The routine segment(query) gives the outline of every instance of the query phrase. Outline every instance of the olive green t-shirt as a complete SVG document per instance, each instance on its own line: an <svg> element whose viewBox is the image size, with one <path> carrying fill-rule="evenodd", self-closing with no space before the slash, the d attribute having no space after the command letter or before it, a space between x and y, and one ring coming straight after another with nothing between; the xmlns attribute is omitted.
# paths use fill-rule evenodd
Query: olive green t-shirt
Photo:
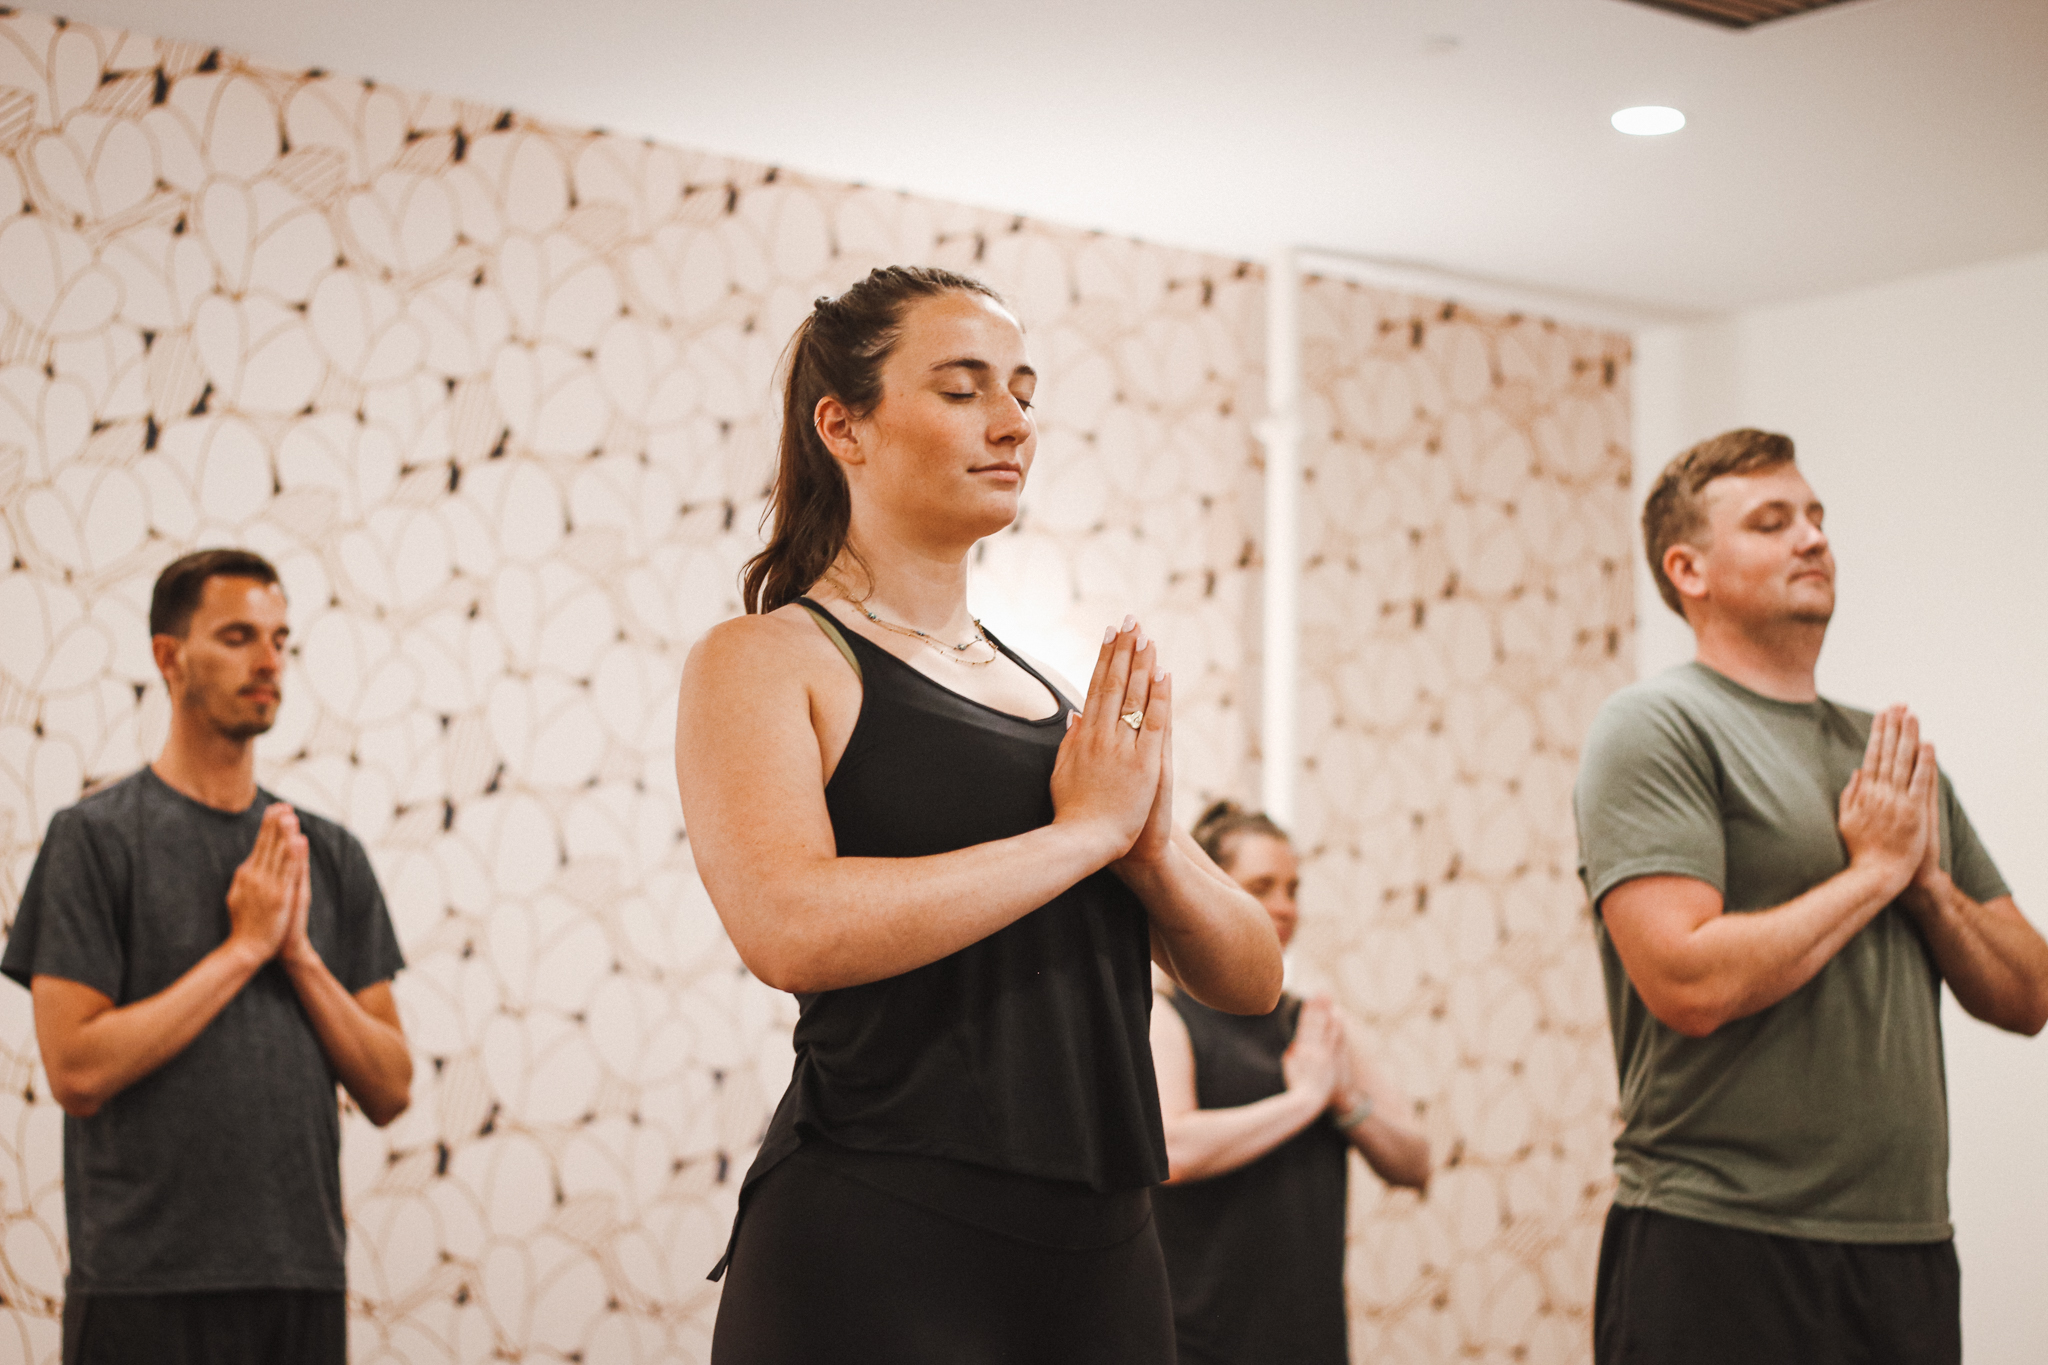
<svg viewBox="0 0 2048 1365"><path fill-rule="evenodd" d="M1778 1003L1695 1040L1656 1020L1630 983L1599 915L1594 916L1619 1075L1623 1129L1616 1141L1617 1203L1751 1230L1819 1240L1880 1243L1937 1242L1951 1237L1946 1188L1948 1141L1938 970L1907 910L1896 902L1878 914L1811 981ZM1693 877L1720 889L1727 912L1751 912L1781 905L1845 869L1849 858L1837 828L1838 797L1862 758L1873 716L1826 701L1791 703L1768 699L1695 662L1638 683L1608 699L1588 736L1575 793L1582 879L1597 911L1608 890L1650 874ZM1981 902L2008 891L1944 779L1942 789L1942 862L1962 891Z"/></svg>

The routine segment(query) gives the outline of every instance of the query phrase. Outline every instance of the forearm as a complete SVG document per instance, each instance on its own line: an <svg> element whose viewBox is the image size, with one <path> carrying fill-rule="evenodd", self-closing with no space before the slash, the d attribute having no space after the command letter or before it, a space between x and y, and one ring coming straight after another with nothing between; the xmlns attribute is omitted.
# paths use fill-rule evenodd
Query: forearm
<svg viewBox="0 0 2048 1365"><path fill-rule="evenodd" d="M1600 910L1606 929L1639 995L1655 1017L1680 1032L1697 1038L1779 1002L1810 981L1902 888L1911 871L1894 865L1853 863L1849 868L1783 905L1751 912L1724 912L1720 891L1696 879L1674 876L1647 877L1622 884L1605 895Z"/></svg>
<svg viewBox="0 0 2048 1365"><path fill-rule="evenodd" d="M1056 822L1021 835L935 855L911 858L817 857L784 860L741 856L725 867L703 868L707 888L741 957L758 978L780 990L802 993L844 988L896 976L948 956L1015 922L1106 865L1120 850L1099 830Z"/></svg>
<svg viewBox="0 0 2048 1365"><path fill-rule="evenodd" d="M1289 1090L1247 1105L1217 1109L1192 1109L1165 1119L1164 1125L1169 1164L1168 1183L1182 1183L1210 1178L1240 1168L1266 1155L1317 1120L1324 1110L1323 1097L1304 1090Z"/></svg>
<svg viewBox="0 0 2048 1365"><path fill-rule="evenodd" d="M1945 874L1927 883L1915 883L1903 900L1917 923L1943 977L1958 1000L1973 1017L2011 1031L2033 1036L2048 1022L2048 945L2007 897L1981 904L1961 891Z"/></svg>
<svg viewBox="0 0 2048 1365"><path fill-rule="evenodd" d="M1425 1190L1431 1173L1429 1141L1411 1119L1408 1097L1387 1073L1381 1070L1358 1044L1359 1028L1347 1019L1345 1060L1347 1079L1337 1107L1340 1116L1351 1113L1370 1100L1370 1114L1345 1130L1345 1135L1381 1179L1395 1186Z"/></svg>
<svg viewBox="0 0 2048 1365"><path fill-rule="evenodd" d="M1282 981L1282 965L1278 939L1271 920L1259 903L1235 884L1208 874L1176 844L1156 863L1139 868L1118 864L1118 872L1144 905L1149 916L1155 961L1196 999L1213 1008L1239 1014L1268 1014L1278 1002Z"/></svg>
<svg viewBox="0 0 2048 1365"><path fill-rule="evenodd" d="M412 1059L401 1029L371 1014L334 976L315 952L309 948L285 958L286 970L331 1067L352 1099L375 1126L384 1126L409 1106Z"/></svg>
<svg viewBox="0 0 2048 1365"><path fill-rule="evenodd" d="M1760 912L1720 914L1693 934L1698 951L1696 962L1708 999L1718 1002L1722 1022L1752 1015L1786 998L1812 980L1896 895L1895 885L1880 874L1854 865L1791 901Z"/></svg>
<svg viewBox="0 0 2048 1365"><path fill-rule="evenodd" d="M106 1102L182 1053L256 974L265 961L260 951L233 937L213 950L163 991L116 1009L101 993L68 980L37 976L33 986L39 1040L53 1094L67 1113L88 1118Z"/></svg>
<svg viewBox="0 0 2048 1365"><path fill-rule="evenodd" d="M1381 1115L1376 1108L1374 1114L1350 1129L1346 1135L1378 1176L1390 1185L1426 1191L1431 1172L1429 1144L1425 1136L1411 1124Z"/></svg>

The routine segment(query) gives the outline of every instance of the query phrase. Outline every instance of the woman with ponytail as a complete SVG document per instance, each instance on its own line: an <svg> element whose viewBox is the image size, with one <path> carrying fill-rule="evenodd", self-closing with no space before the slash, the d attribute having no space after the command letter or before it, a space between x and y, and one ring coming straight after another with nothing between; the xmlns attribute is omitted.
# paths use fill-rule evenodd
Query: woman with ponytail
<svg viewBox="0 0 2048 1365"><path fill-rule="evenodd" d="M1265 1013L1279 995L1279 945L1268 918L1171 820L1171 681L1143 627L1130 618L1108 627L1084 697L1007 647L967 610L966 563L975 543L1011 524L1036 451L1033 374L1017 321L986 285L942 270L879 269L838 297L820 300L790 344L770 540L742 576L747 615L715 627L693 648L682 679L677 774L697 869L741 958L762 981L799 997L795 1071L742 1188L713 1346L716 1365L836 1362L1172 1365L1172 1315L1147 1189L1166 1176L1166 1155L1147 1038L1150 962L1216 1009Z"/></svg>
<svg viewBox="0 0 2048 1365"><path fill-rule="evenodd" d="M1343 1365L1349 1358L1344 1289L1348 1151L1355 1146L1374 1173L1389 1184L1425 1190L1430 1172L1429 1148L1400 1089L1369 1054L1360 1026L1342 1018L1328 998L1284 995L1271 1014L1249 1017L1216 1011L1179 989L1169 989L1152 1015L1151 1033L1172 1183L1156 1195L1158 1223L1172 1284L1181 1365ZM1297 862L1288 837L1269 817L1223 800L1204 813L1192 836L1268 912L1284 947L1297 925Z"/></svg>

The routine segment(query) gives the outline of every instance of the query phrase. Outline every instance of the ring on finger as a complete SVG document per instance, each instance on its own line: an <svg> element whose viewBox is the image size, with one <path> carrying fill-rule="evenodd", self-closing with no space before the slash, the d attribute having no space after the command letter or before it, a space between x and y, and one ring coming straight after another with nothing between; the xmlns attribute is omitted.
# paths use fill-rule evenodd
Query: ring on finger
<svg viewBox="0 0 2048 1365"><path fill-rule="evenodd" d="M1132 710L1121 715L1119 719L1135 732L1141 730L1145 712L1139 708L1133 708Z"/></svg>

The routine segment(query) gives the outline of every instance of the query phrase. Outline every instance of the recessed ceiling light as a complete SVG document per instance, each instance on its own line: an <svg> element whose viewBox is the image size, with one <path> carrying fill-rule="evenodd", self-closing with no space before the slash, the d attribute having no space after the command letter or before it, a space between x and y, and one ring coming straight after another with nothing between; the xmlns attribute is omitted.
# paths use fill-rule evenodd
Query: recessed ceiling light
<svg viewBox="0 0 2048 1365"><path fill-rule="evenodd" d="M1671 133L1683 128L1686 122L1685 116L1678 109L1661 106L1638 106L1622 109L1613 115L1611 121L1613 127L1623 133L1638 136L1655 136Z"/></svg>

